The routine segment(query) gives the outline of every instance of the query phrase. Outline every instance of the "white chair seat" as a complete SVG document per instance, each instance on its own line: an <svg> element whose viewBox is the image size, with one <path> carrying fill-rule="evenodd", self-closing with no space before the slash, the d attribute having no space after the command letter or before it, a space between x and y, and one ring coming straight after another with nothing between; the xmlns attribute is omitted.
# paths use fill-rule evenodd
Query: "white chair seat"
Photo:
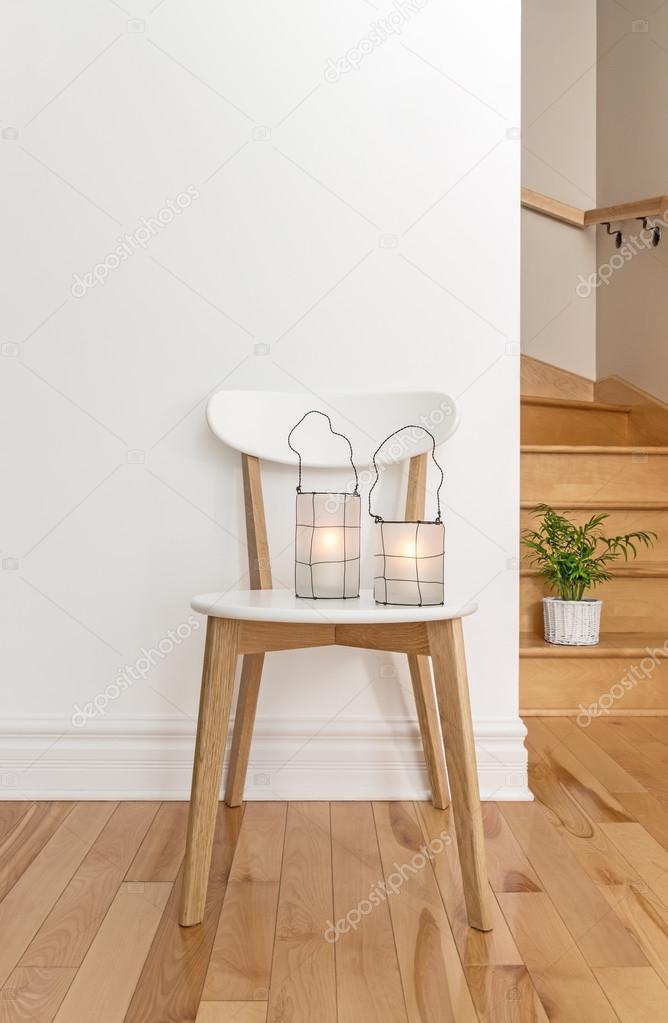
<svg viewBox="0 0 668 1023"><path fill-rule="evenodd" d="M297 597L287 589L247 590L212 593L197 596L192 599L191 606L194 610L205 615L236 620L312 624L330 623L367 624L422 622L460 618L475 613L478 604L425 606L385 606L375 603L372 590L362 590L359 598L311 600Z"/></svg>

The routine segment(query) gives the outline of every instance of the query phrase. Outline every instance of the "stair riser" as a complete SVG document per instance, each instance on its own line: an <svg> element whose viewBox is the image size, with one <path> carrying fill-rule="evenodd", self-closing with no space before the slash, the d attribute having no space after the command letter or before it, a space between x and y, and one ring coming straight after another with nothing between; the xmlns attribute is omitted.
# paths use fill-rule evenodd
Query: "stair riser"
<svg viewBox="0 0 668 1023"><path fill-rule="evenodd" d="M594 706L604 718L606 707L610 715L639 710L668 710L668 659L651 659L648 654L647 659L598 658L586 659L576 657L544 658L522 657L520 664L520 713L545 713L551 711L575 711L580 714L579 723L584 724L588 718L579 708Z"/></svg>
<svg viewBox="0 0 668 1023"><path fill-rule="evenodd" d="M640 530L655 532L658 538L653 548L639 547L639 555L642 562L668 562L668 508L659 510L628 509L611 511L608 518L601 526L606 535L618 535ZM568 518L581 525L594 514L594 508L585 510L563 511ZM521 528L535 528L539 518L532 515L530 510L521 509ZM605 508L602 504L595 512L606 512ZM527 560L528 552L523 551L523 562Z"/></svg>
<svg viewBox="0 0 668 1023"><path fill-rule="evenodd" d="M629 434L629 414L625 412L556 408L522 405L521 410L521 442L525 444L564 444L623 445L627 443Z"/></svg>
<svg viewBox="0 0 668 1023"><path fill-rule="evenodd" d="M603 600L601 632L657 632L668 637L668 578L647 578L616 578L602 585L589 595ZM552 595L541 577L521 577L520 584L520 631L542 635L543 627L542 597Z"/></svg>
<svg viewBox="0 0 668 1023"><path fill-rule="evenodd" d="M613 501L668 500L668 455L636 453L629 449L629 453L559 453L523 452L521 460L521 497L523 501L541 503L596 500L603 506L606 500Z"/></svg>

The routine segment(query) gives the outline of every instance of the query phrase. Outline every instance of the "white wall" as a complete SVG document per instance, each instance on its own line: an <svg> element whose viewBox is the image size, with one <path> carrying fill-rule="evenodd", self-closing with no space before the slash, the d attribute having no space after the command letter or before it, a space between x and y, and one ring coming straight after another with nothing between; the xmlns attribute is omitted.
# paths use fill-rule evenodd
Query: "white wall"
<svg viewBox="0 0 668 1023"><path fill-rule="evenodd" d="M522 183L526 187L584 209L596 207L596 69L597 49L596 0L524 0L522 33L523 135ZM596 373L596 294L583 297L575 291L582 276L587 280L596 268L596 239L594 231L580 231L525 209L522 214L522 349L528 355L594 380Z"/></svg>
<svg viewBox="0 0 668 1023"><path fill-rule="evenodd" d="M668 193L668 139L665 132L666 100L668 93L668 11L661 6L648 13L645 4L638 8L637 17L610 0L601 0L599 7L599 100L598 135L599 157L598 186L601 206ZM598 378L616 374L668 402L668 348L666 341L665 294L668 279L667 230L658 249L644 248L637 220L622 224L627 245L621 252L633 254L609 275L607 266L616 254L611 238L599 229L598 240L599 263L608 282L598 288Z"/></svg>
<svg viewBox="0 0 668 1023"><path fill-rule="evenodd" d="M478 599L481 612L465 624L483 793L492 799L526 795L524 731L518 716L517 602L520 30L518 0L404 4L314 0L236 5L132 2L132 21L113 3L79 1L63 13L44 1L13 5L2 38L3 273L2 399L4 504L1 539L3 718L2 796L185 796L188 791L204 630L187 625L191 594L245 583L246 553L238 459L209 435L203 418L207 396L217 388L293 389L318 394L329 389L435 388L460 401L464 419L457 437L445 447L448 600ZM408 676L401 657L328 649L268 657L248 788L255 798L419 796L426 788ZM267 472L266 495L277 584L290 585L294 473L276 466ZM83 707L162 639L173 650L82 728L71 724L74 707ZM189 187L199 195L135 252L131 236ZM133 253L110 270L105 282L86 290L85 275L123 243ZM333 72L331 63L376 31L357 70ZM389 19L404 30L383 40L375 21ZM166 637L181 624L190 636L177 644Z"/></svg>

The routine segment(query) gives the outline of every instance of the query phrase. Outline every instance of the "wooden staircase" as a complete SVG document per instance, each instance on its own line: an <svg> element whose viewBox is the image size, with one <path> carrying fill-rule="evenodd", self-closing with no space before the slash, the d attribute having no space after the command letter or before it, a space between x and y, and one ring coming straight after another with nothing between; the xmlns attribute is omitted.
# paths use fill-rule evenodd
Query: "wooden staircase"
<svg viewBox="0 0 668 1023"><path fill-rule="evenodd" d="M668 714L668 408L616 379L597 384L574 377L572 390L579 397L569 399L569 375L529 359L532 364L522 386L542 392L521 395L521 527L531 522L531 508L543 502L583 520L596 512L609 512L606 528L615 534L641 529L655 531L659 538L653 550L641 550L637 559L615 567L612 580L595 591L604 601L600 644L595 647L557 647L543 642L542 597L550 592L523 555L520 585L521 712L526 715L577 714L603 697L609 714ZM595 399L599 392L628 396L629 403ZM591 388L591 401L582 397L588 383Z"/></svg>

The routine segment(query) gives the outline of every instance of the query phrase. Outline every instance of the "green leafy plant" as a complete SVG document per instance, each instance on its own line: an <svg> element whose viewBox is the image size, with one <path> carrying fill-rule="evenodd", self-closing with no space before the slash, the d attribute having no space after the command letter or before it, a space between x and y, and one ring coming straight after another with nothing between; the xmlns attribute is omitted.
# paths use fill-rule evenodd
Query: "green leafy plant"
<svg viewBox="0 0 668 1023"><path fill-rule="evenodd" d="M537 529L524 529L521 543L531 552L530 563L537 567L551 588L556 591L562 600L582 600L585 592L610 579L609 566L620 558L637 557L637 546L651 547L657 538L654 532L641 531L610 537L604 535L601 525L609 516L605 513L596 514L582 525L577 525L564 515L558 513L548 505L540 504L533 509L533 514L542 517Z"/></svg>

